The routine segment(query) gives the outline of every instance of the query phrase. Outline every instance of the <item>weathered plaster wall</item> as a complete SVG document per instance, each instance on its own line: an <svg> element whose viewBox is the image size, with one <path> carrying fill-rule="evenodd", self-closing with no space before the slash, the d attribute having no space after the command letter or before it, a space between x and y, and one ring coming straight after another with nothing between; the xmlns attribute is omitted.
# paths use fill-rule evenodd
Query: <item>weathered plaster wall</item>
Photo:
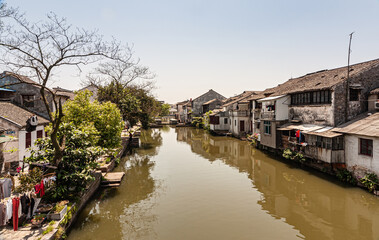
<svg viewBox="0 0 379 240"><path fill-rule="evenodd" d="M276 148L276 144L277 132L276 130L277 124L275 121L271 121L271 134L265 134L264 131L264 127L263 120L260 125L260 130L261 134L260 139L260 144L261 144L268 147L275 148Z"/></svg>
<svg viewBox="0 0 379 240"><path fill-rule="evenodd" d="M220 117L219 115L219 123L221 124L216 125L210 124L211 131L212 130L217 130L224 131L228 131L230 127L230 119L227 117ZM226 124L224 123L225 119L227 119L227 123Z"/></svg>
<svg viewBox="0 0 379 240"><path fill-rule="evenodd" d="M379 175L379 137L376 138L372 137L361 137L367 139L373 139L373 157L359 154L359 136L355 135L345 135L345 146L349 146L345 148L345 152L346 164L349 170L354 170L357 175L362 176L367 172L373 172Z"/></svg>
<svg viewBox="0 0 379 240"><path fill-rule="evenodd" d="M334 125L333 110L332 106L329 104L327 105L315 105L295 106L291 106L289 109L289 119L297 119L301 120L303 124L307 124L324 125L332 126Z"/></svg>
<svg viewBox="0 0 379 240"><path fill-rule="evenodd" d="M192 105L192 110L194 115L197 116L202 115L202 106L204 103L216 98L221 100L225 99L225 97L212 90L209 91L201 96L193 100Z"/></svg>
<svg viewBox="0 0 379 240"><path fill-rule="evenodd" d="M349 101L347 110L348 114L348 120L352 119L358 115L368 110L368 103L367 101L370 91L379 87L379 66L378 66L358 75L351 78L349 82L350 86L356 85L360 86L361 89L359 101ZM333 102L334 110L334 120L335 126L339 125L347 121L345 120L346 102L346 81L336 85L333 90L335 97Z"/></svg>

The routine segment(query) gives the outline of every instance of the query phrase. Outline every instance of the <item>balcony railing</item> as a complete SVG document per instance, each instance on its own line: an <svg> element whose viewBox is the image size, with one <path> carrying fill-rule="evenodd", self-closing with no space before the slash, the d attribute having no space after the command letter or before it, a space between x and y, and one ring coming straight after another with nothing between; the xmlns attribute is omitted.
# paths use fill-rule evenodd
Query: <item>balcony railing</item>
<svg viewBox="0 0 379 240"><path fill-rule="evenodd" d="M274 120L275 120L276 114L275 116L275 112L261 112L261 119Z"/></svg>
<svg viewBox="0 0 379 240"><path fill-rule="evenodd" d="M250 116L250 115L249 111L245 110L247 111L237 111L233 112L233 116L238 117L246 117Z"/></svg>

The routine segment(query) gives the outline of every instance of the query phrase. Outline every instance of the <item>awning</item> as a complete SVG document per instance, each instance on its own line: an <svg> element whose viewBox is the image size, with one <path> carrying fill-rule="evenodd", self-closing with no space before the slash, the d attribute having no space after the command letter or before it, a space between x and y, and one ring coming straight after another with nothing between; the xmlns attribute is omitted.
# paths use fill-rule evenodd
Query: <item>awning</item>
<svg viewBox="0 0 379 240"><path fill-rule="evenodd" d="M344 135L330 130L327 131L323 132L309 132L306 134L311 135L319 136L323 137L332 138Z"/></svg>
<svg viewBox="0 0 379 240"><path fill-rule="evenodd" d="M299 130L303 132L307 132L314 131L324 128L325 126L314 125L310 124L304 124L300 125L296 124L286 124L277 129L281 131L288 130Z"/></svg>
<svg viewBox="0 0 379 240"><path fill-rule="evenodd" d="M257 102L261 102L266 101L274 100L287 96L285 95L282 95L278 96L268 97L257 100Z"/></svg>
<svg viewBox="0 0 379 240"><path fill-rule="evenodd" d="M331 138L341 136L343 135L341 134L333 131L333 127L327 126L308 124L304 124L298 125L289 123L284 125L277 129L277 130L281 131L296 130L300 130L302 133L310 135L314 135L319 136Z"/></svg>

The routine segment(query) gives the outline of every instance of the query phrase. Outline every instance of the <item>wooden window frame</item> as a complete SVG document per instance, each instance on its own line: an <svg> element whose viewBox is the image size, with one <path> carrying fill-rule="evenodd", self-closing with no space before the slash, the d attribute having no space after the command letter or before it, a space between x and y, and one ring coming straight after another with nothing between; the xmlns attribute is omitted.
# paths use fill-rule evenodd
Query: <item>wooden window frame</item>
<svg viewBox="0 0 379 240"><path fill-rule="evenodd" d="M263 128L264 126L264 134L269 135L271 135L272 131L271 130L271 121L264 121Z"/></svg>
<svg viewBox="0 0 379 240"><path fill-rule="evenodd" d="M359 138L359 154L362 155L368 156L372 157L373 155L373 140L371 139Z"/></svg>
<svg viewBox="0 0 379 240"><path fill-rule="evenodd" d="M26 132L25 139L25 148L27 148L31 147L31 132Z"/></svg>
<svg viewBox="0 0 379 240"><path fill-rule="evenodd" d="M43 138L43 130L37 130L37 139Z"/></svg>

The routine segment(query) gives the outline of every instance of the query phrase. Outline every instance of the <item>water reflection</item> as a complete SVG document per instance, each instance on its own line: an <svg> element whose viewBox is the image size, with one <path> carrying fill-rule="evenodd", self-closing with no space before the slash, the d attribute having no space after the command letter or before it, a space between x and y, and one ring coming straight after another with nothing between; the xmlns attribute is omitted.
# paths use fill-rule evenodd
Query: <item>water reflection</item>
<svg viewBox="0 0 379 240"><path fill-rule="evenodd" d="M253 185L262 195L261 199L257 202L263 210L275 218L284 221L293 226L307 239L378 239L379 231L377 227L379 223L379 199L360 189L347 187L334 182L326 176L297 169L278 161L274 160L261 152L251 147L248 143L225 137L214 137L201 130L186 128L176 128L177 141L184 142L190 145L193 152L213 162L219 160L241 172L245 172L252 181Z"/></svg>
<svg viewBox="0 0 379 240"><path fill-rule="evenodd" d="M126 171L126 176L118 189L109 189L101 191L82 213L69 238L76 239L235 239L378 239L379 231L376 227L379 222L379 199L359 189L344 186L329 180L325 180L325 176L295 168L276 160L253 148L246 142L226 137L214 137L202 130L187 128L165 128L143 131L141 137L142 147L135 150L128 156L123 159L116 171Z"/></svg>
<svg viewBox="0 0 379 240"><path fill-rule="evenodd" d="M159 130L155 129L141 132L141 137L142 143L138 154L135 150L129 155L121 160L120 166L115 169L115 171L125 171L125 175L124 180L119 188L115 189L105 189L99 192L81 214L69 236L70 239L134 239L143 237L145 235L154 236L154 232L150 224L146 223L156 221L156 215L150 211L155 204L154 197L154 191L159 184L150 176L155 164L149 159L159 153L159 148L162 144L162 138ZM143 204L143 208L139 207Z"/></svg>

